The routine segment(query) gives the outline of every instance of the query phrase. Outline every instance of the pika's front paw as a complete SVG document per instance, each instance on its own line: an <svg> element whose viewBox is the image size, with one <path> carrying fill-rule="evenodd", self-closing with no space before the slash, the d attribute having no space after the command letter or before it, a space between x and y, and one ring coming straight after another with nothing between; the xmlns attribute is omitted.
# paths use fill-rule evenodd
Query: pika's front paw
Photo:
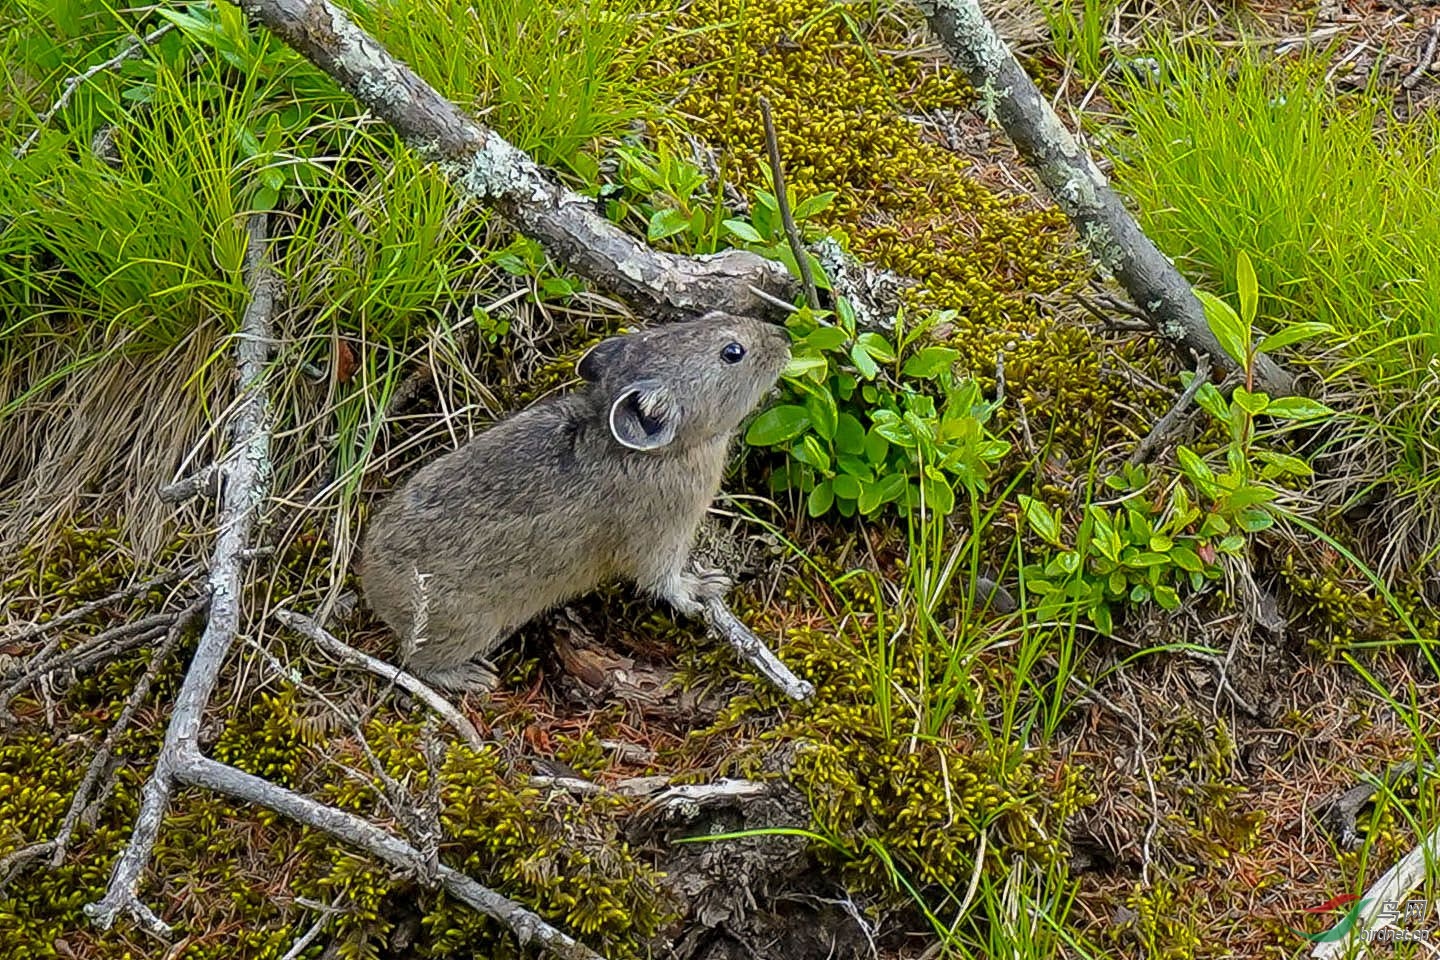
<svg viewBox="0 0 1440 960"><path fill-rule="evenodd" d="M692 584L694 597L703 604L705 600L722 598L734 587L734 581L721 570L700 569L692 576L685 577Z"/></svg>
<svg viewBox="0 0 1440 960"><path fill-rule="evenodd" d="M479 658L475 658L457 665L414 672L418 677L434 688L457 694L474 693L488 693L494 691L500 683L491 662Z"/></svg>

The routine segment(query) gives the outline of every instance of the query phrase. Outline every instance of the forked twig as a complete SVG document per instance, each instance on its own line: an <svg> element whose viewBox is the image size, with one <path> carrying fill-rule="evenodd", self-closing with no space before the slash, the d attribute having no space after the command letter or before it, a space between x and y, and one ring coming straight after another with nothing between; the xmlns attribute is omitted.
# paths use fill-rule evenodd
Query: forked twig
<svg viewBox="0 0 1440 960"><path fill-rule="evenodd" d="M292 611L281 609L274 612L275 617L287 626L310 639L344 664L361 668L404 690L423 702L434 712L456 729L472 748L479 750L486 746L486 741L469 719L446 699L418 678L394 665L370 656L339 640L312 619Z"/></svg>
<svg viewBox="0 0 1440 960"><path fill-rule="evenodd" d="M151 777L145 782L132 836L115 864L105 897L85 907L85 912L99 928L108 928L120 913L127 913L153 932L164 934L169 928L138 897L139 882L151 856L182 763L197 753L201 718L237 632L241 615L244 557L255 521L269 488L271 427L268 395L264 387L274 301L274 286L266 255L267 217L258 213L246 224L249 237L245 263L246 283L250 293L236 345L242 401L238 404L232 428L233 453L224 459L227 478L223 492L219 530L209 569L210 608L207 622L172 709L169 725Z"/></svg>

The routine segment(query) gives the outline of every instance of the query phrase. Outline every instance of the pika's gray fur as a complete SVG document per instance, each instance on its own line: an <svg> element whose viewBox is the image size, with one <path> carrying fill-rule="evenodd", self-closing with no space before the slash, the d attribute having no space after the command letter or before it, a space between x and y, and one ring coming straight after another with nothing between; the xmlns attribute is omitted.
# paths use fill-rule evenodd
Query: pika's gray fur
<svg viewBox="0 0 1440 960"><path fill-rule="evenodd" d="M784 329L762 321L714 313L701 318L601 341L577 365L584 385L570 393L540 402L478 434L462 447L426 465L383 505L369 527L362 549L361 582L368 605L400 636L402 661L423 680L449 690L493 689L497 680L484 658L516 628L543 611L613 580L624 578L688 616L700 613L705 599L723 593L730 583L722 573L695 575L686 571L695 531L720 485L730 442L737 427L774 383L790 356Z"/></svg>

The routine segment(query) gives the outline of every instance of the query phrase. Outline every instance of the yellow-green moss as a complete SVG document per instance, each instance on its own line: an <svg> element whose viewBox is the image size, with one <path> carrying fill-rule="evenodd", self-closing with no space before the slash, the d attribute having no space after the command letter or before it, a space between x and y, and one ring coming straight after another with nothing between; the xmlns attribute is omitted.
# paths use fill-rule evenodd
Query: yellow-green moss
<svg viewBox="0 0 1440 960"><path fill-rule="evenodd" d="M1224 953L1223 944L1209 944L1199 934L1210 918L1201 914L1209 905L1191 895L1187 883L1193 874L1193 868L1181 866L1170 876L1159 877L1146 886L1137 882L1124 902L1131 913L1129 920L1111 927L1111 935L1118 939L1130 939L1140 944L1144 956L1153 960L1185 960Z"/></svg>
<svg viewBox="0 0 1440 960"><path fill-rule="evenodd" d="M1302 554L1288 552L1281 561L1279 572L1293 596L1303 604L1302 615L1296 622L1302 625L1311 644L1328 655L1364 643L1412 643L1415 636L1386 598L1374 591L1349 562L1332 551L1323 549ZM1406 585L1391 585L1391 593L1413 626L1423 637L1440 635L1440 621L1419 598L1416 589Z"/></svg>
<svg viewBox="0 0 1440 960"><path fill-rule="evenodd" d="M780 722L762 732L754 748L733 761L742 775L763 776L777 752L789 757L789 779L808 794L815 831L832 842L815 851L842 868L850 885L884 896L896 895L894 868L919 887L963 890L972 877L980 832L985 833L990 869L1020 858L1042 865L1066 855L1065 821L1090 800L1081 769L1019 744L1003 731L981 734L988 722L980 706L990 682L984 665L976 662L956 676L946 674L952 639L908 631L892 638L874 616L884 602L861 579L847 583L848 628L838 633L824 625L788 628L783 658L800 674L816 684L816 693L807 703L788 705ZM750 720L767 718L780 696L763 687L733 700L702 739L718 734L730 738ZM884 629L893 647L888 676L875 673L887 659L876 654L872 632ZM774 609L759 615L754 627L763 635L781 630ZM947 694L958 694L960 685L969 690L946 707Z"/></svg>
<svg viewBox="0 0 1440 960"><path fill-rule="evenodd" d="M419 923L410 955L426 958L470 954L499 958L518 955L511 933L324 836L265 811L202 791L180 790L160 833L144 894L187 943L182 960L276 960L316 918L294 902L304 896L340 908L311 959L333 940L347 958L380 956L402 917ZM438 813L445 861L525 904L612 957L634 957L672 914L656 873L632 854L619 833L618 801L602 797L580 802L530 788L494 751L475 753L386 706L365 727L366 738L388 774L422 797L433 779L426 744L438 743ZM39 958L77 955L112 958L149 956L132 945L133 926L97 932L80 909L103 896L111 865L130 835L141 789L164 737L166 714L189 651L180 650L155 685L138 721L117 746L116 787L93 825L82 825L62 867L26 870L0 893L0 928ZM139 648L81 679L55 695L56 731L23 727L0 736L0 855L55 835L91 755L149 660L150 650ZM382 822L390 815L371 780L369 763L342 723L320 721L306 692L281 683L242 699L217 698L211 710L219 732L208 748L217 759ZM49 570L101 569L88 592L105 596L134 572L126 562L116 566L112 526L63 535L65 550L17 569L7 586L36 598ZM281 556L281 567L316 570L324 544L313 539ZM594 736L585 734L562 751L587 770L603 760ZM73 627L77 640L116 618L109 612ZM39 704L22 697L16 711L28 723L41 723ZM58 614L80 598L59 604L46 597L43 609ZM233 690L238 664L222 677L221 689ZM313 682L323 687L330 681L322 667Z"/></svg>
<svg viewBox="0 0 1440 960"><path fill-rule="evenodd" d="M912 116L954 117L957 126L966 125L974 93L960 75L945 65L883 52L880 48L904 49L906 36L867 24L868 4L840 3L821 9L797 0L700 0L687 8L681 22L697 31L663 49L684 85L677 107L697 133L719 150L722 176L745 191L763 187L766 165L760 96L771 102L786 176L798 197L836 190L836 200L818 222L847 239L855 255L919 281L906 295L913 308L955 308L959 313L949 337L971 373L992 386L998 357L1004 356L1006 384L1044 438L1053 420L1056 439L1078 445L1094 440L1115 397L1089 332L1042 307L1038 298L1077 289L1089 274L1088 262L1059 210L1037 204L1026 193L1000 193L977 180L972 159L924 136Z"/></svg>

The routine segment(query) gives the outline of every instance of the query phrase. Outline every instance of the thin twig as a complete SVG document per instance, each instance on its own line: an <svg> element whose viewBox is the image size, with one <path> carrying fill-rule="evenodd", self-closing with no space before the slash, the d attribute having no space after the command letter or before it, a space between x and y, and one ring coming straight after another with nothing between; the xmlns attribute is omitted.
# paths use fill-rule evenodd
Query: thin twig
<svg viewBox="0 0 1440 960"><path fill-rule="evenodd" d="M720 598L710 598L705 601L704 619L711 631L729 643L742 657L785 694L793 699L805 700L814 694L814 685L795 676L763 642L743 624Z"/></svg>
<svg viewBox="0 0 1440 960"><path fill-rule="evenodd" d="M109 605L143 595L156 588L190 577L199 572L200 565L195 563L119 590L103 598L88 602L42 623L32 624L22 629L7 640L14 643L25 643L47 633L81 619Z"/></svg>
<svg viewBox="0 0 1440 960"><path fill-rule="evenodd" d="M1440 22L1431 25L1426 34L1425 47L1415 66L1401 81L1401 87L1408 91L1413 89L1430 69L1433 62L1438 42L1440 42Z"/></svg>
<svg viewBox="0 0 1440 960"><path fill-rule="evenodd" d="M760 96L759 102L765 129L766 140L778 208L788 242L797 264L809 306L815 310L820 309L820 300L809 261L809 256L803 245L799 231L790 208L776 132L774 127L770 105L766 97Z"/></svg>
<svg viewBox="0 0 1440 960"><path fill-rule="evenodd" d="M1155 450L1172 438L1183 425L1190 411L1190 406L1197 394L1210 379L1209 357L1201 355L1191 381L1170 410L1158 420L1152 429L1135 448L1128 461L1131 466L1136 466L1148 460Z"/></svg>
<svg viewBox="0 0 1440 960"><path fill-rule="evenodd" d="M224 467L218 463L211 463L197 472L189 474L176 481L161 486L158 491L158 496L161 501L171 505L180 505L203 493L208 497L213 498L218 495L224 475Z"/></svg>
<svg viewBox="0 0 1440 960"><path fill-rule="evenodd" d="M30 864L48 856L52 868L60 866L67 851L75 830L90 809L108 795L108 788L95 793L113 754L115 744L130 726L137 711L148 695L155 677L183 634L184 629L204 607L209 598L203 596L172 618L166 638L152 655L145 672L127 697L124 706L91 759L55 836L51 839L22 847L0 858L0 892Z"/></svg>
<svg viewBox="0 0 1440 960"><path fill-rule="evenodd" d="M184 634L184 630L205 608L209 599L207 594L194 601L174 619L163 641L152 654L144 673L132 689L121 710L92 759L55 838L56 848L51 859L52 868L60 866L67 848L82 815L91 802L91 796L104 769L108 765L116 744L129 728L137 712L148 696L155 679Z"/></svg>
<svg viewBox="0 0 1440 960"><path fill-rule="evenodd" d="M118 67L175 28L174 22L165 24L143 37L130 36L125 47L115 56L65 80L61 94L54 103L40 115L35 128L12 153L17 160L27 154L50 121L58 112L66 107L80 86L101 72Z"/></svg>
<svg viewBox="0 0 1440 960"><path fill-rule="evenodd" d="M790 313L795 313L799 309L794 304L784 300L769 293L758 287L752 285L747 288L749 292L771 305L784 310Z"/></svg>
<svg viewBox="0 0 1440 960"><path fill-rule="evenodd" d="M384 862L423 880L432 865L420 850L361 817L324 804L204 756L192 749L180 758L174 772L179 781L253 803L361 848ZM482 885L465 874L441 863L435 866L434 877L448 894L509 928L524 945L535 944L566 960L603 960L601 956L546 922L532 911Z"/></svg>
<svg viewBox="0 0 1440 960"><path fill-rule="evenodd" d="M362 668L418 698L453 727L476 750L484 749L488 743L464 714L424 682L396 666L368 655L339 640L310 618L289 610L279 609L274 612L275 617L287 626L310 639L331 655L345 664Z"/></svg>
<svg viewBox="0 0 1440 960"><path fill-rule="evenodd" d="M38 680L61 669L83 669L101 660L113 657L141 645L169 628L175 619L175 613L161 613L107 629L64 651L58 651L59 637L48 643L43 649L26 660L13 673L6 676L9 681L0 693L0 716L6 712L12 699L23 689Z"/></svg>

